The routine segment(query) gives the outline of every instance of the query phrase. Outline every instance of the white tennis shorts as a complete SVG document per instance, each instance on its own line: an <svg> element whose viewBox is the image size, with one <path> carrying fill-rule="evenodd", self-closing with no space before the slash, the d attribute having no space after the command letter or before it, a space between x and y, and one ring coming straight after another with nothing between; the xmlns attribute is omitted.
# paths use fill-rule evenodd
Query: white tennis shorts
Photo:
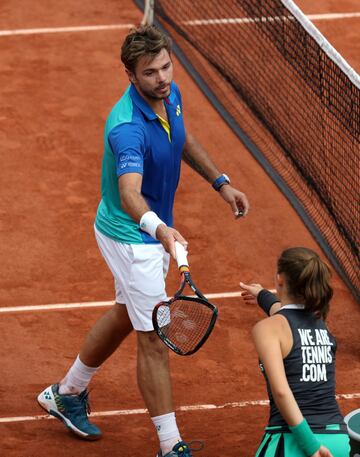
<svg viewBox="0 0 360 457"><path fill-rule="evenodd" d="M140 331L153 331L152 316L152 312L155 305L159 302L167 299L165 288L165 280L169 267L170 257L161 244L126 244L118 242L104 235L94 226L96 239L100 250L105 260L115 279L116 302L121 303L126 305L127 311L134 329Z"/></svg>

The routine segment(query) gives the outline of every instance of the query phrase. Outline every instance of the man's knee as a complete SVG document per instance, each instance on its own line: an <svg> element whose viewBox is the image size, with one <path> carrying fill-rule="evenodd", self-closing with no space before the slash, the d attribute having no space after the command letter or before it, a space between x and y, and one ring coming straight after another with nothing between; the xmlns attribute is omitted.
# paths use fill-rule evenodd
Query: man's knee
<svg viewBox="0 0 360 457"><path fill-rule="evenodd" d="M167 348L154 331L146 332L137 331L138 343L138 348L141 353L145 355L151 355L155 357L167 358L168 354L168 350Z"/></svg>

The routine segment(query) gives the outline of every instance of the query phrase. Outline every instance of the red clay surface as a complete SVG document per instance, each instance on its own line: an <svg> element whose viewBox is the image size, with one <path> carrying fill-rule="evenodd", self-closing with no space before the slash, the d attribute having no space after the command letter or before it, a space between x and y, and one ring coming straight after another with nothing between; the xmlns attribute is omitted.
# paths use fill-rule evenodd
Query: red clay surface
<svg viewBox="0 0 360 457"><path fill-rule="evenodd" d="M0 109L0 144L2 155L0 218L1 273L0 278L0 307L108 300L113 298L112 278L97 249L92 227L99 198L103 126L108 112L128 84L117 55L126 30L1 37L0 85L2 89ZM235 222L230 210L209 186L184 165L176 202L176 226L190 241L190 262L196 283L206 293L238 291L238 281L261 281L265 286L272 287L275 261L281 250L289 246L304 245L319 250L315 242L287 201L218 115L175 59L175 78L182 91L187 127L207 149L220 168L230 175L234 184L248 194L252 208L247 218ZM76 355L84 335L105 309L77 309L60 311L38 311L2 314L0 319L1 345L0 418L43 415L34 398L41 389L61 377ZM175 405L223 404L267 398L250 335L251 326L262 316L258 309L246 307L240 298L216 300L220 310L219 319L211 338L197 354L189 358L172 356ZM157 441L150 418L144 414L136 415L99 417L94 420L104 431L104 439L95 443L86 443L73 438L56 420L24 421L0 424L1 436L0 455L8 457L114 456L130 457L155 456ZM199 457L251 457L257 447L267 418L267 406L247 406L234 408L178 412L178 420L184 439L205 439L206 447ZM77 2L70 0L34 2L3 0L0 9L0 30L140 22L141 14L131 1L110 0ZM328 323L338 339L337 392L342 394L360 393L359 333L360 309L341 280L334 275L335 294ZM145 408L136 386L135 371L136 356L135 339L133 334L104 366L92 383L93 411L106 411ZM317 26L359 72L360 19L317 22ZM302 1L306 13L356 12L357 2L322 1L322 5ZM360 398L339 401L344 414L360 406ZM168 293L177 288L178 276L173 265L169 275Z"/></svg>

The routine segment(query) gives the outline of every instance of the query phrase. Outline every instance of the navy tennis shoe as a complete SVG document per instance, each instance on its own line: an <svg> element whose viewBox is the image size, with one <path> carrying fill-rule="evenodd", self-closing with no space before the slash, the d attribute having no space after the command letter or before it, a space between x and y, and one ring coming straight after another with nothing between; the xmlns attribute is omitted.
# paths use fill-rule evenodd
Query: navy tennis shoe
<svg viewBox="0 0 360 457"><path fill-rule="evenodd" d="M157 457L192 457L191 451L199 451L203 449L204 445L205 444L201 441L192 441L189 445L183 441L179 441L173 448L170 452L163 455L160 449L159 453L158 451ZM199 447L190 449L190 445L194 443L199 443Z"/></svg>
<svg viewBox="0 0 360 457"><path fill-rule="evenodd" d="M54 384L45 389L37 398L40 405L45 410L51 415L62 421L66 426L66 427L78 436L86 440L97 440L101 438L102 434L99 428L93 424L89 422L88 417L90 410L88 399L88 394L87 389L78 395L67 395L59 394L59 384Z"/></svg>

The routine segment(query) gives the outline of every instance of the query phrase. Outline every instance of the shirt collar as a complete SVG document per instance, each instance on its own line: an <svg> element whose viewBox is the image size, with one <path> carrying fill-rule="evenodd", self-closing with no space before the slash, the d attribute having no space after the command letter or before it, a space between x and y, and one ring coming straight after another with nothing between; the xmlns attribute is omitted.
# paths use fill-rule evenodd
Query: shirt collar
<svg viewBox="0 0 360 457"><path fill-rule="evenodd" d="M175 100L175 99L174 82L171 82L170 89L170 93L169 97L164 101L168 104L174 104Z"/></svg>
<svg viewBox="0 0 360 457"><path fill-rule="evenodd" d="M280 310L287 309L296 309L300 310L301 309L305 309L305 305L303 304L287 304L289 305L285 305L280 308Z"/></svg>
<svg viewBox="0 0 360 457"><path fill-rule="evenodd" d="M153 120L157 119L157 115L154 112L150 106L137 90L135 86L131 83L130 88L130 94L131 98L136 105L143 113L149 120ZM169 104L173 104L174 103L175 95L173 89L173 83L172 81L171 86L169 98L165 99L165 103Z"/></svg>

